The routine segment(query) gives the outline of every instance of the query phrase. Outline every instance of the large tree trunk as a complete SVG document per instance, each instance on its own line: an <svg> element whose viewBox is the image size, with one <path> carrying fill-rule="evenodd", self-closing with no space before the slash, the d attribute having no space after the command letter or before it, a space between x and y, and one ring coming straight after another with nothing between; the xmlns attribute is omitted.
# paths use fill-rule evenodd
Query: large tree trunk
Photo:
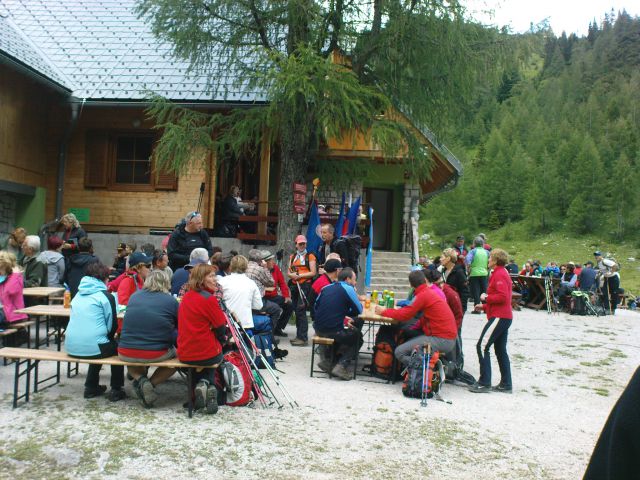
<svg viewBox="0 0 640 480"><path fill-rule="evenodd" d="M300 123L289 121L289 125L283 131L281 142L281 164L279 198L277 238L277 250L283 249L285 253L285 260L294 250L294 237L300 233L301 224L298 220L298 215L294 212L293 191L293 182L306 183L306 175L309 162L309 136L306 128L302 128Z"/></svg>

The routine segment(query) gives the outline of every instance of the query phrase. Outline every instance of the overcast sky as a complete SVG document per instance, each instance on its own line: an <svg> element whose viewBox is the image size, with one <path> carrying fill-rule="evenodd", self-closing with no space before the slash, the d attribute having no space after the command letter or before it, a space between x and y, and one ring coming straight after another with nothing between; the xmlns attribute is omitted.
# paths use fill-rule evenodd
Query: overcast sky
<svg viewBox="0 0 640 480"><path fill-rule="evenodd" d="M466 0L465 3L470 13L477 12L474 17L484 23L494 24L500 26L509 25L514 32L523 32L529 29L531 22L536 24L547 18L555 34L560 35L563 30L570 34L586 35L589 23L595 18L600 26L602 18L613 8L615 12L625 10L634 17L640 13L640 0L492 0ZM492 16L486 11L493 10Z"/></svg>

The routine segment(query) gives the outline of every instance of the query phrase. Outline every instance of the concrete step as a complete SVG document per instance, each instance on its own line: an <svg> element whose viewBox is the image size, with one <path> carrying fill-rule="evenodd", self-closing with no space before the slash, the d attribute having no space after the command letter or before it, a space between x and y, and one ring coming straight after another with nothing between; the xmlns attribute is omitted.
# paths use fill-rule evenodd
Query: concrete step
<svg viewBox="0 0 640 480"><path fill-rule="evenodd" d="M384 291L382 290L400 291L408 291L410 288L409 283L405 284L381 283L372 283L369 289L373 290Z"/></svg>
<svg viewBox="0 0 640 480"><path fill-rule="evenodd" d="M411 254L407 252L401 252L379 251L373 251L373 260L385 258L395 259L402 260L406 259L410 264L411 260Z"/></svg>
<svg viewBox="0 0 640 480"><path fill-rule="evenodd" d="M404 267L408 268L411 266L411 262L406 259L402 259L386 258L376 259L374 258L372 262L372 267L380 267L384 266L385 267L389 266L391 267L400 268Z"/></svg>
<svg viewBox="0 0 640 480"><path fill-rule="evenodd" d="M387 265L389 266L372 265L372 275L379 275L377 274L384 275L388 274L403 275L408 275L411 270L411 266L401 266Z"/></svg>

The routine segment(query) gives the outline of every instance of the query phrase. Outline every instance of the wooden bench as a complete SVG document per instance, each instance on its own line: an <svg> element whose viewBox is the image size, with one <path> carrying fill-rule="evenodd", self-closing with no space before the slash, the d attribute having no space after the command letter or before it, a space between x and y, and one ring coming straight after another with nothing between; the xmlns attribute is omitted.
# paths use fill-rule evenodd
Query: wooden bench
<svg viewBox="0 0 640 480"><path fill-rule="evenodd" d="M334 339L330 338L323 337L317 336L312 337L312 349L310 373L310 377L313 377L313 373L328 373L329 378L332 378L331 371L327 372L320 370L314 370L314 362L316 350L316 347L321 346L331 346L335 343ZM332 348L332 365L334 362L335 358L335 353Z"/></svg>
<svg viewBox="0 0 640 480"><path fill-rule="evenodd" d="M15 360L14 392L13 399L13 408L17 408L19 400L24 399L26 404L29 400L31 370L37 371L40 361L47 361L77 363L106 365L158 367L177 368L186 369L187 373L188 415L192 418L193 410L193 402L191 391L193 369L215 368L219 365L203 366L185 364L176 359L167 360L159 362L145 363L125 362L117 356L93 359L81 358L69 356L65 352L50 350L6 347L0 349L0 356L9 359ZM25 376L25 392L19 396L19 379ZM34 393L38 392L38 382L34 382ZM59 380L59 376L57 381L44 388L57 384ZM41 382L57 377L55 375ZM24 364L27 368L20 369Z"/></svg>

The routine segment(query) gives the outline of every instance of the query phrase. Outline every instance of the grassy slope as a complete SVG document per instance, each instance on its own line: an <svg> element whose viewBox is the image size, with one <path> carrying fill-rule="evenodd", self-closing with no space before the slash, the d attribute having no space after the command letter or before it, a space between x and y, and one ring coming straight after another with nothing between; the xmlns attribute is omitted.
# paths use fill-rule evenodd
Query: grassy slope
<svg viewBox="0 0 640 480"><path fill-rule="evenodd" d="M548 261L564 262L573 261L577 264L593 259L593 252L597 249L601 250L604 254L616 259L621 266L621 285L626 291L640 296L640 246L629 243L617 244L605 241L595 236L578 237L570 233L558 232L536 236L532 235L524 224L511 224L494 231L485 231L491 246L505 249L521 265L529 259L538 259L545 266ZM425 240L420 242L421 253L425 253L431 258L441 253L441 239L431 244ZM472 240L471 235L467 234L468 244ZM421 224L421 234L426 232ZM449 239L446 244L453 243L453 239Z"/></svg>

